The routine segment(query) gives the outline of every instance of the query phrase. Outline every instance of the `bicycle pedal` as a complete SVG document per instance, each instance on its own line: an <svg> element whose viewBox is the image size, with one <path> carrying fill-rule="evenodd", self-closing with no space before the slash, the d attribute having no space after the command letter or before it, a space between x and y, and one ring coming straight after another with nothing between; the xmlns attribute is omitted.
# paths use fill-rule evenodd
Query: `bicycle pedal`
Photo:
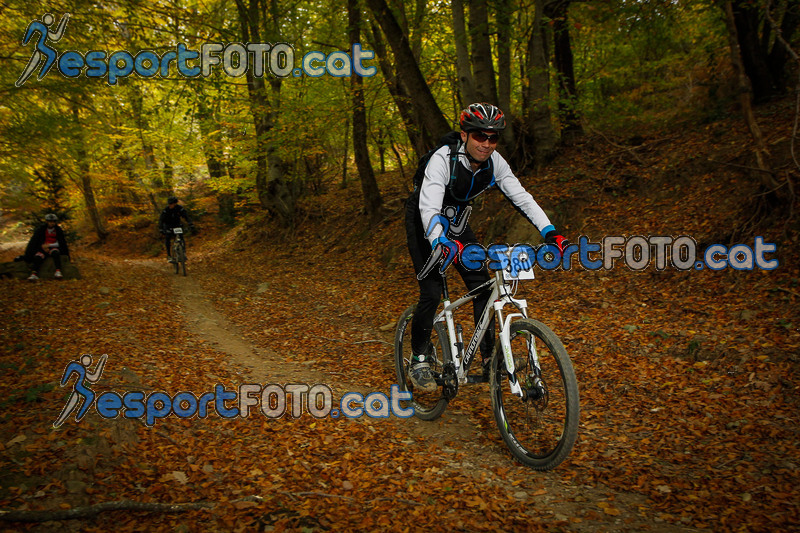
<svg viewBox="0 0 800 533"><path fill-rule="evenodd" d="M467 383L471 384L480 383L486 383L490 382L488 377L484 378L485 377L481 374L475 374L471 375L467 375Z"/></svg>

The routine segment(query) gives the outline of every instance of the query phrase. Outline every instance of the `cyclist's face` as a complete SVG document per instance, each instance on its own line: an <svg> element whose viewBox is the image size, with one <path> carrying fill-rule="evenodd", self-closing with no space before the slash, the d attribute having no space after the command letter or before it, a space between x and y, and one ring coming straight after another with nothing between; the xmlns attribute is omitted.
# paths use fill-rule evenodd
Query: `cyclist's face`
<svg viewBox="0 0 800 533"><path fill-rule="evenodd" d="M486 161L494 151L497 145L497 140L498 132L484 131L482 132L470 132L469 134L465 132L461 132L462 141L465 142L466 149L471 156L476 160L480 162Z"/></svg>

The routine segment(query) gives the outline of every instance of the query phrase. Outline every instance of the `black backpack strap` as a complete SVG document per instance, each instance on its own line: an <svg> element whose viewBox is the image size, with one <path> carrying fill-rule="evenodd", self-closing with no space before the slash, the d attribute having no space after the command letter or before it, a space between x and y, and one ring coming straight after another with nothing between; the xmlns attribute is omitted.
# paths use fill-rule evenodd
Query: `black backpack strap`
<svg viewBox="0 0 800 533"><path fill-rule="evenodd" d="M450 176L449 187L452 188L455 182L456 178L456 165L458 161L458 157L459 153L458 148L461 142L449 146L450 154L449 160L450 164Z"/></svg>

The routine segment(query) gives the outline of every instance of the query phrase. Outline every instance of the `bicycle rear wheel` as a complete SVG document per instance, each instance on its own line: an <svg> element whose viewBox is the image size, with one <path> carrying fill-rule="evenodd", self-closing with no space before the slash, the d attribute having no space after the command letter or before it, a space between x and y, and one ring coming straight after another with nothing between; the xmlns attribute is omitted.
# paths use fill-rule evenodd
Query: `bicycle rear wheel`
<svg viewBox="0 0 800 533"><path fill-rule="evenodd" d="M514 375L522 387L524 397L519 397L511 391L501 346L499 342L492 360L492 370L490 380L491 399L496 422L504 441L516 459L536 470L550 470L565 460L571 451L577 437L580 410L578 385L570 359L560 339L544 324L532 319L521 319L510 324L511 349L515 364ZM534 358L538 359L538 366L534 364Z"/></svg>
<svg viewBox="0 0 800 533"><path fill-rule="evenodd" d="M448 401L444 396L443 387L442 372L444 363L452 360L450 353L446 328L442 323L435 324L432 332L428 360L438 386L434 392L425 392L415 390L408 376L412 354L411 343L411 324L414 312L416 306L411 306L403 313L399 319L394 342L395 352L395 363L398 385L401 391L408 391L412 393L412 400L408 402L401 402L405 408L409 405L414 408L414 414L424 420L434 420L441 416L446 408Z"/></svg>

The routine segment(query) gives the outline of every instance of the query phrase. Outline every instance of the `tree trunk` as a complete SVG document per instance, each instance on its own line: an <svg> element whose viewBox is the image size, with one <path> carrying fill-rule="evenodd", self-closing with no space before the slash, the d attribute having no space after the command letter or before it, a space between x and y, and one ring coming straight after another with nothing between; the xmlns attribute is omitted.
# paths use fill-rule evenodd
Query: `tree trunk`
<svg viewBox="0 0 800 533"><path fill-rule="evenodd" d="M463 109L469 104L477 102L477 98L471 69L464 10L463 0L451 0L451 4L453 15L453 25L455 44L457 73L461 97L460 102Z"/></svg>
<svg viewBox="0 0 800 533"><path fill-rule="evenodd" d="M118 138L113 144L114 153L117 154L117 164L119 168L123 169L128 181L120 186L121 193L128 203L134 205L137 210L143 210L144 206L144 202L137 191L146 189L138 176L135 170L132 159L122 150L123 146L122 141Z"/></svg>
<svg viewBox="0 0 800 533"><path fill-rule="evenodd" d="M405 33L410 36L410 45L415 62L418 64L422 53L423 22L426 11L426 0L415 0L415 7L413 19L410 24L406 23L405 28ZM426 128L422 128L422 134L419 141L424 152L438 140L434 138ZM412 111L415 117L415 123L423 123L423 110L415 106L412 106ZM404 82L401 78L400 82L402 86Z"/></svg>
<svg viewBox="0 0 800 533"><path fill-rule="evenodd" d="M450 129L448 122L444 117L424 78L414 57L407 38L399 26L395 17L389 8L385 0L366 0L369 7L384 33L395 57L397 73L403 80L416 107L421 113L420 121L431 136L438 139L445 135Z"/></svg>
<svg viewBox="0 0 800 533"><path fill-rule="evenodd" d="M726 16L725 20L728 30L728 36L732 62L736 76L743 115L754 141L755 147L754 151L758 167L761 171L759 173L762 185L765 190L771 191L773 196L778 184L770 167L768 161L769 154L760 129L754 115L751 100L752 90L750 80L746 74L740 49L735 20L735 14L730 0L725 0L722 6Z"/></svg>
<svg viewBox="0 0 800 533"><path fill-rule="evenodd" d="M505 115L507 127L502 137L500 149L502 154L509 160L516 163L516 135L513 127L514 119L511 108L511 51L512 33L511 14L513 10L510 0L499 0L497 6L496 17L498 29L497 47L498 51L498 105Z"/></svg>
<svg viewBox="0 0 800 533"><path fill-rule="evenodd" d="M783 91L789 84L786 65L791 56L786 46L776 41L770 51L767 60L770 70L773 74L778 88ZM773 33L777 35L779 32L782 39L790 39L800 22L800 5L796 2L789 2L788 6L786 6L780 26L770 24ZM771 2L767 2L767 8L768 10Z"/></svg>
<svg viewBox="0 0 800 533"><path fill-rule="evenodd" d="M744 72L749 79L752 87L751 95L756 102L760 102L768 100L779 92L775 78L769 66L766 52L759 37L759 26L763 19L760 5L749 1L737 0L731 3L732 14L736 32L739 51ZM769 34L769 27L763 30L765 35Z"/></svg>
<svg viewBox="0 0 800 533"><path fill-rule="evenodd" d="M303 183L300 179L287 179L287 164L278 156L277 146L281 141L274 139L265 141L267 154L268 172L267 194L269 209L278 215L283 225L290 228L294 223L294 218L297 199L302 195ZM270 78L270 85L272 92L272 103L271 116L278 116L281 104L280 91L282 82L281 78Z"/></svg>
<svg viewBox="0 0 800 533"><path fill-rule="evenodd" d="M167 189L171 191L174 190L174 169L172 165L172 158L171 145L168 141L164 146L163 162L163 166L161 170L162 180L162 185Z"/></svg>
<svg viewBox="0 0 800 533"><path fill-rule="evenodd" d="M344 147L344 151L342 163L342 179L340 187L341 189L345 189L347 186L347 176L349 153L349 145L350 123L350 116L349 113L346 117ZM346 96L346 89L345 94Z"/></svg>
<svg viewBox="0 0 800 533"><path fill-rule="evenodd" d="M400 172L403 182L405 182L406 178L403 162L403 159L400 154L395 144L392 134L391 129L387 133L388 135L389 145L396 158Z"/></svg>
<svg viewBox="0 0 800 533"><path fill-rule="evenodd" d="M144 156L145 170L144 181L151 206L155 215L159 214L166 196L172 195L173 189L171 181L165 183L163 173L158 171L158 165L153 146L147 137L150 128L144 112L144 95L140 86L124 79L120 85L127 87L130 106L132 115L137 127L142 146ZM134 38L127 28L120 27L120 35L128 47L139 48L138 40Z"/></svg>
<svg viewBox="0 0 800 533"><path fill-rule="evenodd" d="M216 119L206 105L201 96L198 106L198 119L204 155L210 177L216 180L221 180L227 175L223 159L222 151L220 147L219 130ZM236 215L235 210L234 195L228 192L217 191L216 195L219 209L218 214L219 219L228 224L232 224L235 220Z"/></svg>
<svg viewBox="0 0 800 533"><path fill-rule="evenodd" d="M428 150L421 134L424 127L416 122L417 118L414 112L410 96L405 86L401 84L388 58L381 32L373 23L371 33L373 46L381 71L400 114L410 143L414 148L417 158L422 157Z"/></svg>
<svg viewBox="0 0 800 533"><path fill-rule="evenodd" d="M410 40L410 44L415 60L419 61L422 53L422 39L423 35L422 26L426 10L426 0L415 0L415 7L414 16L410 27L406 28L406 32L411 36Z"/></svg>
<svg viewBox="0 0 800 533"><path fill-rule="evenodd" d="M559 98L558 102L559 116L562 126L562 138L572 138L582 133L582 127L577 110L577 97L572 50L569 32L568 11L570 0L557 0L546 5L545 13L553 22L554 52L554 61L557 74Z"/></svg>
<svg viewBox="0 0 800 533"><path fill-rule="evenodd" d="M218 141L214 137L209 123L209 117L203 115L207 112L204 105L200 104L199 119L203 150L208 170L210 177L218 180L225 176L224 166L222 164L220 152L216 145Z"/></svg>
<svg viewBox="0 0 800 533"><path fill-rule="evenodd" d="M236 191L228 192L217 192L217 200L219 208L218 215L219 219L226 224L233 225L237 217L236 200L241 191L237 185ZM236 168L229 162L223 166L228 178L231 182L235 181L233 170Z"/></svg>
<svg viewBox="0 0 800 533"><path fill-rule="evenodd" d="M493 57L490 37L487 5L486 0L469 0L469 25L471 40L472 63L474 75L476 96L479 101L495 104L498 102L494 70L492 59Z"/></svg>
<svg viewBox="0 0 800 533"><path fill-rule="evenodd" d="M386 141L387 137L386 132L383 126L380 126L376 138L376 142L379 154L380 164L380 173L383 174L386 172L385 158L386 150Z"/></svg>
<svg viewBox="0 0 800 533"><path fill-rule="evenodd" d="M290 184L285 183L283 163L275 153L275 148L269 140L269 133L274 126L273 117L277 115L279 102L271 102L264 79L253 75L252 69L247 69L246 74L251 114L253 118L256 138L256 170L255 183L258 200L262 207L277 215L284 226L291 225L294 214L294 202L295 192ZM259 0L249 0L245 6L245 0L236 0L243 42L266 42L262 39L261 20L261 13L268 14ZM279 96L280 78L272 81L273 91ZM275 16L275 4L270 3L270 15Z"/></svg>
<svg viewBox="0 0 800 533"><path fill-rule="evenodd" d="M272 126L269 119L269 112L270 106L263 78L253 77L251 69L247 69L246 74L250 110L253 120L256 139L256 169L255 184L257 197L262 208L269 209L267 194L267 136ZM243 37L243 42L261 42L259 23L260 17L258 0L249 0L246 6L243 0L236 0L241 32Z"/></svg>
<svg viewBox="0 0 800 533"><path fill-rule="evenodd" d="M131 107L131 111L138 130L139 137L141 142L146 175L145 180L147 182L148 197L155 214L159 214L162 208L161 202L168 195L172 193L171 183L168 189L163 180L163 176L157 170L158 165L153 146L147 139L146 134L149 130L149 122L144 118L143 99L143 95L140 89L136 85L131 85L130 88L132 95L130 99Z"/></svg>
<svg viewBox="0 0 800 533"><path fill-rule="evenodd" d="M534 159L537 169L549 161L555 149L555 133L552 123L549 105L549 66L545 48L543 18L543 12L544 0L535 0L535 13L532 31L528 44L528 104L527 129L533 140L534 150Z"/></svg>
<svg viewBox="0 0 800 533"><path fill-rule="evenodd" d="M363 78L359 76L350 76L353 105L353 144L355 161L359 173L366 212L369 219L374 222L379 218L382 200L371 163L367 143L368 131L363 86ZM347 4L349 24L349 36L351 46L360 42L360 12L358 0L348 0Z"/></svg>
<svg viewBox="0 0 800 533"><path fill-rule="evenodd" d="M109 234L104 228L96 203L90 176L90 164L86 150L82 124L80 123L79 110L77 105L73 105L72 111L74 120L76 127L76 158L81 180L81 190L86 208L98 239L103 242Z"/></svg>

